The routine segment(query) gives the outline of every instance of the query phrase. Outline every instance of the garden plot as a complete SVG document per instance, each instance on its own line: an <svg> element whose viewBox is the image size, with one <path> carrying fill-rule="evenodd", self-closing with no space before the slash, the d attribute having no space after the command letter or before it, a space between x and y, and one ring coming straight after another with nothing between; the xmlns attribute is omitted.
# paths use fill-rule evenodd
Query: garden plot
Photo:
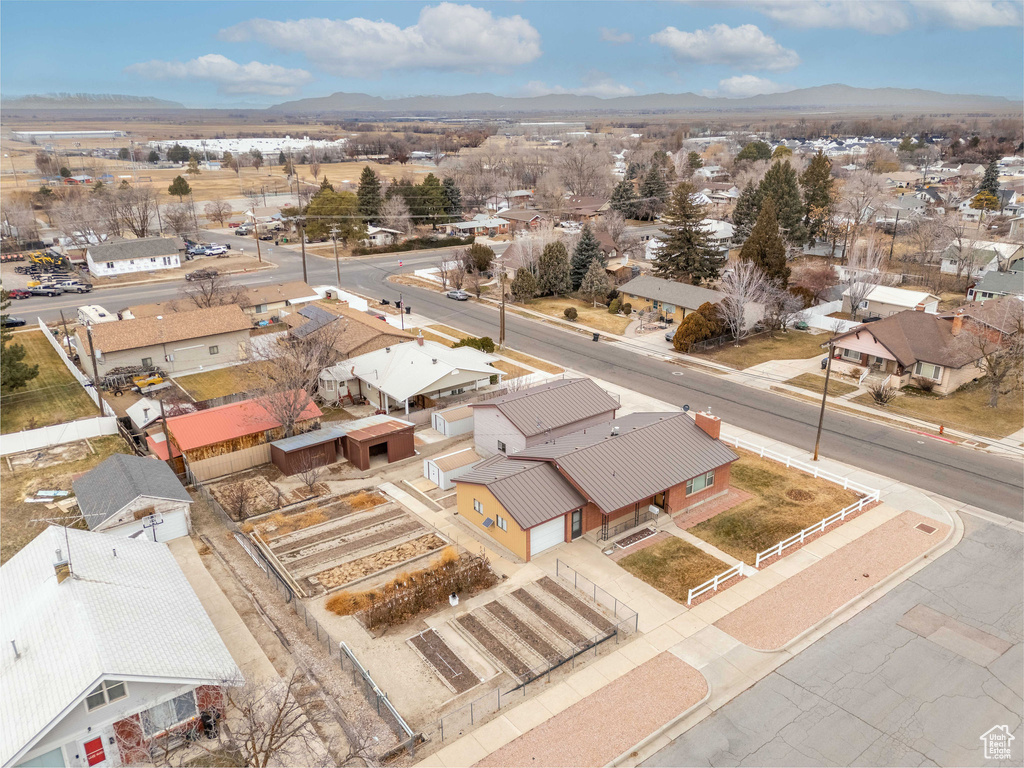
<svg viewBox="0 0 1024 768"><path fill-rule="evenodd" d="M269 538L266 543L275 557L301 587L310 594L317 594L355 582L402 564L445 546L447 542L395 504L385 504L359 512L353 512L294 530L285 527L278 530L287 532Z"/></svg>
<svg viewBox="0 0 1024 768"><path fill-rule="evenodd" d="M483 650L499 667L521 681L525 681L556 665L608 635L614 628L614 623L601 613L597 606L568 592L547 576L539 581L513 591L453 621L452 625L476 647Z"/></svg>
<svg viewBox="0 0 1024 768"><path fill-rule="evenodd" d="M480 683L480 679L432 627L408 639L408 643L418 652L431 668L454 693L461 694Z"/></svg>

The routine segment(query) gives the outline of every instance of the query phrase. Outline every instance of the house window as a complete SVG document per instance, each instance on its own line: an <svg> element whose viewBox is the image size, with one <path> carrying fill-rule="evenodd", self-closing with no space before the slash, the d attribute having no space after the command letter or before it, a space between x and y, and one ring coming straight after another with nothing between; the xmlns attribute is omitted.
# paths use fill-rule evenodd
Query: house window
<svg viewBox="0 0 1024 768"><path fill-rule="evenodd" d="M144 733L150 737L165 731L181 723L197 716L197 710L195 696L193 690L141 712L141 717Z"/></svg>
<svg viewBox="0 0 1024 768"><path fill-rule="evenodd" d="M219 354L219 346L215 345L213 345L209 347L209 351L210 355L215 355Z"/></svg>
<svg viewBox="0 0 1024 768"><path fill-rule="evenodd" d="M483 504L479 500L475 499L473 501L473 506L474 510L478 512L479 514L483 514Z"/></svg>
<svg viewBox="0 0 1024 768"><path fill-rule="evenodd" d="M854 361L859 363L861 360L861 356L860 352L844 348L841 351L841 355L842 359L847 360Z"/></svg>
<svg viewBox="0 0 1024 768"><path fill-rule="evenodd" d="M143 367L152 367L153 361L151 357L145 357L147 358L142 358L141 363Z"/></svg>
<svg viewBox="0 0 1024 768"><path fill-rule="evenodd" d="M937 365L922 362L918 362L915 367L915 372L917 376L936 381L942 380L942 367Z"/></svg>
<svg viewBox="0 0 1024 768"><path fill-rule="evenodd" d="M335 382L332 380L325 380L325 391L334 392L335 388Z"/></svg>
<svg viewBox="0 0 1024 768"><path fill-rule="evenodd" d="M155 263L156 262L156 258L155 257L151 257L150 260L151 263Z"/></svg>
<svg viewBox="0 0 1024 768"><path fill-rule="evenodd" d="M496 515L496 524L498 528L504 531L507 531L507 520L500 515Z"/></svg>
<svg viewBox="0 0 1024 768"><path fill-rule="evenodd" d="M128 696L124 682L111 680L105 681L96 687L86 698L87 711L92 711L107 704Z"/></svg>
<svg viewBox="0 0 1024 768"><path fill-rule="evenodd" d="M169 266L171 264L171 260L170 257L163 257L162 262L165 266Z"/></svg>
<svg viewBox="0 0 1024 768"><path fill-rule="evenodd" d="M114 266L113 262L107 262L105 266L106 266L107 269L112 269L115 267Z"/></svg>
<svg viewBox="0 0 1024 768"><path fill-rule="evenodd" d="M710 471L702 475L687 481L686 492L689 495L703 490L714 485L714 471Z"/></svg>
<svg viewBox="0 0 1024 768"><path fill-rule="evenodd" d="M507 447L505 443L499 440L497 443L498 446L498 450L503 453L507 453Z"/></svg>
<svg viewBox="0 0 1024 768"><path fill-rule="evenodd" d="M256 306L256 313L265 313L267 310L267 304L261 304Z"/></svg>

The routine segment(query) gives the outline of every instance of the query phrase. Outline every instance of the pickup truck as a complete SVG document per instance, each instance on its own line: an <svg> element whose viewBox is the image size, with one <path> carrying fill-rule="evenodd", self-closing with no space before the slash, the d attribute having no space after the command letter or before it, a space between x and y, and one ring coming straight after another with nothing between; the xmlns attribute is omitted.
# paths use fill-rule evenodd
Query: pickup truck
<svg viewBox="0 0 1024 768"><path fill-rule="evenodd" d="M52 297L60 295L65 292L61 286L54 284L41 284L27 288L28 292L33 295L43 295Z"/></svg>
<svg viewBox="0 0 1024 768"><path fill-rule="evenodd" d="M63 290L66 293L90 293L93 289L93 285L90 283L77 280L69 280L65 281L61 281L57 283Z"/></svg>

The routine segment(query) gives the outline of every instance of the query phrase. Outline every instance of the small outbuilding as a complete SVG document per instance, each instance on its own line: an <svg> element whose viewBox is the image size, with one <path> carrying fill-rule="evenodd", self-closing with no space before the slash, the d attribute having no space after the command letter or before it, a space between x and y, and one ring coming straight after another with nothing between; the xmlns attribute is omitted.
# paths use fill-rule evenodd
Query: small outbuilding
<svg viewBox="0 0 1024 768"><path fill-rule="evenodd" d="M432 427L446 437L451 437L469 433L473 431L473 409L468 406L457 406L432 414Z"/></svg>
<svg viewBox="0 0 1024 768"><path fill-rule="evenodd" d="M345 432L332 427L327 427L275 441L270 444L271 462L286 475L294 475L318 467L336 463L341 439Z"/></svg>
<svg viewBox="0 0 1024 768"><path fill-rule="evenodd" d="M345 458L362 471L369 469L371 457L386 454L389 464L415 455L414 432L415 424L385 415L375 415L354 421L337 423L301 434L275 441L270 444L270 461L286 475L295 475L312 468L332 464Z"/></svg>
<svg viewBox="0 0 1024 768"><path fill-rule="evenodd" d="M454 487L454 480L472 469L475 464L479 462L480 458L473 449L467 448L453 453L424 460L424 476L436 485L442 490L448 490Z"/></svg>

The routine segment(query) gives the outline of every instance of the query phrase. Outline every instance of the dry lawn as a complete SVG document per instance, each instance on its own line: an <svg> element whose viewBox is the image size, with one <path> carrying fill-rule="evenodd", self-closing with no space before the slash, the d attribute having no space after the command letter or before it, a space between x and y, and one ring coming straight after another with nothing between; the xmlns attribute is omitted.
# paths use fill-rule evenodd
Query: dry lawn
<svg viewBox="0 0 1024 768"><path fill-rule="evenodd" d="M492 364L494 368L498 369L506 374L506 380L531 375L532 371L507 361L500 360Z"/></svg>
<svg viewBox="0 0 1024 768"><path fill-rule="evenodd" d="M728 565L686 542L673 536L665 541L649 546L619 560L617 564L633 575L649 584L677 602L686 603L690 589L700 585L727 569Z"/></svg>
<svg viewBox="0 0 1024 768"><path fill-rule="evenodd" d="M466 333L455 329L449 326L441 324L432 324L427 327L438 332L452 337L457 340L472 338L471 334Z"/></svg>
<svg viewBox="0 0 1024 768"><path fill-rule="evenodd" d="M695 353L696 356L741 370L772 360L804 359L817 356L824 356L825 352L820 346L828 340L827 333L813 334L801 331L792 331L775 335L768 334L744 341L738 346L728 344L707 352Z"/></svg>
<svg viewBox="0 0 1024 768"><path fill-rule="evenodd" d="M743 450L736 450L740 457L732 466L731 484L752 494L752 498L688 530L691 533L749 564L753 564L757 554L856 501L858 495L834 484Z"/></svg>
<svg viewBox="0 0 1024 768"><path fill-rule="evenodd" d="M98 410L77 380L73 377L41 331L13 333L12 343L20 344L26 348L25 363L39 365L39 373L26 386L0 398L0 432L7 433L57 424L85 417L98 415Z"/></svg>
<svg viewBox="0 0 1024 768"><path fill-rule="evenodd" d="M71 482L74 477L92 469L114 453L131 453L127 444L118 436L90 438L89 443L95 452L84 451L86 457L51 466L11 472L4 462L0 471L0 554L0 563L7 561L38 534L47 524L31 522L36 518L56 516L60 514L58 509L49 509L42 503L25 503L24 498L32 496L37 490L71 490ZM83 520L78 527L84 527Z"/></svg>
<svg viewBox="0 0 1024 768"><path fill-rule="evenodd" d="M506 349L501 349L501 355L509 359L529 366L540 371L551 374L561 374L565 372L564 368L514 350Z"/></svg>
<svg viewBox="0 0 1024 768"><path fill-rule="evenodd" d="M601 332L619 335L623 334L630 322L629 318L622 315L615 315L609 314L606 308L601 306L595 307L590 303L576 299L564 297L544 297L529 301L524 306L529 309L550 316L559 318L564 320L564 310L569 307L577 308L578 316L575 322Z"/></svg>
<svg viewBox="0 0 1024 768"><path fill-rule="evenodd" d="M783 383L814 391L821 394L824 388L825 378L821 375L813 373L805 373L788 380ZM854 385L839 380L833 375L829 381L829 389L828 394L831 396L839 396L851 393L857 391L858 387Z"/></svg>
<svg viewBox="0 0 1024 768"><path fill-rule="evenodd" d="M245 391L251 387L254 379L258 378L259 370L258 363L247 363L175 378L177 384L196 401L200 401L220 397Z"/></svg>
<svg viewBox="0 0 1024 768"><path fill-rule="evenodd" d="M433 341L444 345L450 347L455 343L453 340L432 332L428 330L419 328L410 328L406 330L415 336L421 334L424 339Z"/></svg>

